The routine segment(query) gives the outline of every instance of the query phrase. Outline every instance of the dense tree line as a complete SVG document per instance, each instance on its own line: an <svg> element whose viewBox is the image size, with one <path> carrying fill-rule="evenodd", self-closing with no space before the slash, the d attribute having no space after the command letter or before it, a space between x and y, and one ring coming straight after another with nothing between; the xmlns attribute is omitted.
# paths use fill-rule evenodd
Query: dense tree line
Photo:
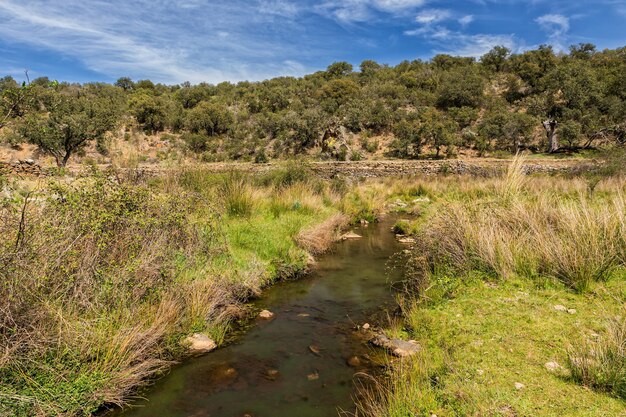
<svg viewBox="0 0 626 417"><path fill-rule="evenodd" d="M479 59L438 55L427 61L405 61L393 67L366 60L356 70L347 62L334 62L327 69L301 78L281 77L259 82L250 82L167 86L146 80L133 81L125 76L112 85L103 83L76 84L53 82L44 77L19 85L10 76L0 79L0 126L4 137L14 142L29 141L54 157L60 166L88 143L102 141L106 132L121 126L133 126L150 134L173 133L186 143L190 151L202 154L220 152L234 159L269 155L275 157L297 154L314 147L322 147L339 129L359 134L361 142L351 146L365 152L375 151L377 144L368 138L384 135L393 139L386 150L391 157L416 158L428 152L434 156L453 155L460 148L475 150L479 154L498 150L513 152L523 149L546 152L591 147L600 142L625 143L626 139L626 48L598 51L590 43L570 47L569 53L556 53L549 45L515 55L505 47L496 47ZM351 155L355 159L360 153L354 150ZM345 152L336 157L350 157Z"/></svg>

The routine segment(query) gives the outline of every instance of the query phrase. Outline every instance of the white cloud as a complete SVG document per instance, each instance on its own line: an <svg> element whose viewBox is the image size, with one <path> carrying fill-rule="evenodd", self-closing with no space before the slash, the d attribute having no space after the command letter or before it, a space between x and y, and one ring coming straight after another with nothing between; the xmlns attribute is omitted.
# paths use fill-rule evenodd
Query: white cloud
<svg viewBox="0 0 626 417"><path fill-rule="evenodd" d="M403 10L412 9L423 6L427 2L424 0L374 0L373 2L374 6L382 10L394 12Z"/></svg>
<svg viewBox="0 0 626 417"><path fill-rule="evenodd" d="M55 52L83 63L86 68L112 78L128 75L134 78L149 78L157 82L176 83L183 82L257 80L279 75L302 75L308 71L304 66L296 63L292 56L306 57L308 52L285 40L302 30L288 21L280 25L268 24L278 17L289 17L298 12L285 0L265 1L265 9L250 8L245 0L216 1L208 9L205 1L191 0L176 2L165 0L136 0L132 2L117 0L86 2L79 0L2 0L0 6L0 39L14 45L24 45ZM27 65L33 68L41 67L43 63L32 62Z"/></svg>
<svg viewBox="0 0 626 417"><path fill-rule="evenodd" d="M450 10L440 9L429 9L421 11L415 18L415 21L422 24L428 25L440 22L451 18L452 14Z"/></svg>
<svg viewBox="0 0 626 417"><path fill-rule="evenodd" d="M334 19L342 23L348 23L367 22L372 21L377 18L375 11L387 13L394 15L401 15L417 9L425 4L427 0L330 0L326 0L320 5L315 6L314 9L323 15Z"/></svg>
<svg viewBox="0 0 626 417"><path fill-rule="evenodd" d="M564 46L570 26L570 21L568 17L560 14L546 14L535 19L535 22L539 24L542 29L547 32L550 41L557 51L565 49Z"/></svg>
<svg viewBox="0 0 626 417"><path fill-rule="evenodd" d="M459 24L463 25L461 26L466 26L468 25L474 21L474 16L472 15L467 15L460 17L458 20Z"/></svg>
<svg viewBox="0 0 626 417"><path fill-rule="evenodd" d="M559 35L566 33L569 29L569 18L559 14L546 14L534 20L545 30L554 34Z"/></svg>
<svg viewBox="0 0 626 417"><path fill-rule="evenodd" d="M294 18L300 11L298 6L294 3L288 1L282 0L261 0L259 3L259 12L265 14L274 15L287 18Z"/></svg>

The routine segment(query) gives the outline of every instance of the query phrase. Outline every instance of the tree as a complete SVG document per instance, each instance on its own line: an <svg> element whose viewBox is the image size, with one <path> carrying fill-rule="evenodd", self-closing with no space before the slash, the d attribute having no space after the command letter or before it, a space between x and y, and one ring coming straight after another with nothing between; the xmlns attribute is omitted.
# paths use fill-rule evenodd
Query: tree
<svg viewBox="0 0 626 417"><path fill-rule="evenodd" d="M420 116L420 122L419 133L423 140L432 146L436 149L436 156L440 157L440 151L443 146L449 147L456 144L456 138L455 134L458 129L457 123L441 112L435 109L429 109Z"/></svg>
<svg viewBox="0 0 626 417"><path fill-rule="evenodd" d="M519 149L527 144L532 137L533 128L536 124L536 119L527 114L521 113L513 113L509 112L505 109L500 109L492 113L487 114L479 125L479 135L488 143L495 142L497 147L501 149L509 149L512 153L516 153Z"/></svg>
<svg viewBox="0 0 626 417"><path fill-rule="evenodd" d="M496 46L481 57L480 62L486 67L495 72L499 72L503 70L511 51L507 48L503 46Z"/></svg>
<svg viewBox="0 0 626 417"><path fill-rule="evenodd" d="M456 68L445 73L438 90L437 106L446 109L450 107L462 107L466 106L476 108L482 103L485 80L477 71L466 68Z"/></svg>
<svg viewBox="0 0 626 417"><path fill-rule="evenodd" d="M376 61L370 60L364 60L360 65L360 75L368 77L373 75L377 72L382 68L380 64L379 65Z"/></svg>
<svg viewBox="0 0 626 417"><path fill-rule="evenodd" d="M118 115L115 110L120 108L109 99L83 94L55 94L51 99L45 113L32 114L27 117L18 129L19 133L25 140L38 146L40 150L54 157L58 167L64 167L72 155L86 146L89 142L102 139L106 132L114 127Z"/></svg>
<svg viewBox="0 0 626 417"><path fill-rule="evenodd" d="M125 91L129 91L133 89L135 85L131 78L127 77L121 77L115 82L115 86L121 88Z"/></svg>
<svg viewBox="0 0 626 417"><path fill-rule="evenodd" d="M131 113L144 130L150 133L155 133L161 131L165 128L166 120L166 109L163 100L144 91L138 91L129 99L129 106L131 110Z"/></svg>
<svg viewBox="0 0 626 417"><path fill-rule="evenodd" d="M421 149L424 144L422 133L420 131L420 123L418 118L414 115L409 115L408 117L404 118L394 126L393 131L396 140L391 144L395 154L400 157L410 157L414 158L419 156Z"/></svg>
<svg viewBox="0 0 626 417"><path fill-rule="evenodd" d="M202 102L193 109L189 111L187 119L187 126L193 133L206 133L207 136L213 136L223 134L230 130L234 121L233 117L229 110L222 104L206 102Z"/></svg>
<svg viewBox="0 0 626 417"><path fill-rule="evenodd" d="M326 72L330 77L344 77L351 74L353 70L353 66L349 63L344 61L339 61L341 62L336 62L328 66Z"/></svg>

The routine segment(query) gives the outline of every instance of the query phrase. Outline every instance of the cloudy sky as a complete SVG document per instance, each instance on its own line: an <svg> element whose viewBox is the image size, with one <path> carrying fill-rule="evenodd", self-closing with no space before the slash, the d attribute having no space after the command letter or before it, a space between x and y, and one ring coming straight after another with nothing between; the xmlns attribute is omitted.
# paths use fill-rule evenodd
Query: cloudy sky
<svg viewBox="0 0 626 417"><path fill-rule="evenodd" d="M321 0L0 0L0 75L10 74L22 80L25 67L32 77L47 75L53 79L72 81L113 81L121 76L168 83L258 80L281 75L298 76L324 68L333 61L344 60L357 65L366 58L393 65L405 59L427 59L439 52L478 57L495 45L504 45L517 52L547 43L565 51L570 44L590 42L601 48L613 48L626 45L626 0Z"/></svg>

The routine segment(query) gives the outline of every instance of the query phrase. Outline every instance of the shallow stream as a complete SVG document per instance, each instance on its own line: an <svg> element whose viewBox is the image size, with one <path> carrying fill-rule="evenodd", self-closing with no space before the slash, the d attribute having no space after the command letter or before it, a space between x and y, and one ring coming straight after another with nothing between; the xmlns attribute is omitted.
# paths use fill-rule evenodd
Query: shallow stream
<svg viewBox="0 0 626 417"><path fill-rule="evenodd" d="M400 270L388 268L387 261L402 248L389 230L394 219L389 218L381 223L354 230L363 238L350 240L336 244L331 252L319 258L315 270L302 280L281 283L267 290L255 304L274 313L272 320L256 319L255 324L232 343L205 356L190 360L172 369L170 373L148 389L145 400L139 401L134 407L116 415L127 417L334 417L341 411L354 412L355 374L373 372L371 357L375 353L354 328L366 322L382 324L395 305L390 283L399 279Z"/></svg>

